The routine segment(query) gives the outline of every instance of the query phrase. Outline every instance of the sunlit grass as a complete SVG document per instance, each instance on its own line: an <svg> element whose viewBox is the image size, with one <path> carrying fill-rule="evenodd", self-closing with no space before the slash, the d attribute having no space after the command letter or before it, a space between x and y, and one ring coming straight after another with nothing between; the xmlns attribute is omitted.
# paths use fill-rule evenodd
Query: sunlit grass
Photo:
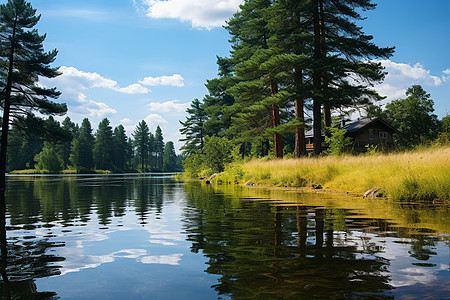
<svg viewBox="0 0 450 300"><path fill-rule="evenodd" d="M324 188L337 191L363 193L371 188L378 187L383 189L389 198L397 200L409 199L416 200L450 199L450 147L442 147L425 149L409 152L387 154L351 156L351 155L296 159L274 160L270 161L254 160L244 163L242 167L242 176L239 176L240 181L251 181L263 184L290 187L302 187L320 183ZM229 178L233 169L225 172L223 178Z"/></svg>

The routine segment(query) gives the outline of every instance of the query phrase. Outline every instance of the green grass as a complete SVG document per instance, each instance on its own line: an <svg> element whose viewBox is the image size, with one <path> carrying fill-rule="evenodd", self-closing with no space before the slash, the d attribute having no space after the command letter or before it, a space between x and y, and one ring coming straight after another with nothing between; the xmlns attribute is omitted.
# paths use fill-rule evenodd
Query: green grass
<svg viewBox="0 0 450 300"><path fill-rule="evenodd" d="M353 156L349 155L312 158L276 160L253 160L242 164L237 176L236 166L226 170L218 180L225 182L238 181L242 183L249 181L266 185L285 187L305 187L314 184L320 184L326 189L345 192L363 193L368 190L375 187L382 188L389 198L396 200L432 200L437 199L450 200L450 147L435 147L408 152L386 154Z"/></svg>

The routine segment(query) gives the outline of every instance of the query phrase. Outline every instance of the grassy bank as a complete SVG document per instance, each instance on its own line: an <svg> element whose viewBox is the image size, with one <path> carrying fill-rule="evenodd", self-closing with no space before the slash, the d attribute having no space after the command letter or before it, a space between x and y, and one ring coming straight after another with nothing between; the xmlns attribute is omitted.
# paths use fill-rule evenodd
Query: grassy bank
<svg viewBox="0 0 450 300"><path fill-rule="evenodd" d="M386 154L351 156L334 156L315 158L272 160L273 161L255 160L241 164L233 164L222 174L216 178L217 181L230 182L237 181L241 183L249 181L271 186L290 187L308 187L314 184L320 184L323 188L336 191L362 193L372 188L378 187L383 189L388 197L395 200L433 200L437 198L443 200L450 200L450 147L443 147L424 149L410 152Z"/></svg>

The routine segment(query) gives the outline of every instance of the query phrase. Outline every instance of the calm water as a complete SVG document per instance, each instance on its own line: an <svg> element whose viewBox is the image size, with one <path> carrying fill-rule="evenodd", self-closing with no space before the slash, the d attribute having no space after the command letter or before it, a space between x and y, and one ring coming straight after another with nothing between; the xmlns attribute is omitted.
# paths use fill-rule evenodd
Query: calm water
<svg viewBox="0 0 450 300"><path fill-rule="evenodd" d="M321 194L311 195L243 188L207 186L203 184L174 182L169 175L123 175L119 176L79 176L9 177L7 196L7 229L9 256L5 268L9 283L0 282L1 296L6 299L278 299L392 299L450 299L449 240L450 212L448 208L425 208L420 205L397 204L392 205L378 201L369 202L351 197Z"/></svg>

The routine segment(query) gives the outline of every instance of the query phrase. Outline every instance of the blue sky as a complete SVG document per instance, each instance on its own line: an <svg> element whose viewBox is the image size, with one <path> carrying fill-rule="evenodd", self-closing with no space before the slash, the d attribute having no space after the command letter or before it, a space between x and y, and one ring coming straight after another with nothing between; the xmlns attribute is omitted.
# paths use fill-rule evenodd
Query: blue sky
<svg viewBox="0 0 450 300"><path fill-rule="evenodd" d="M230 48L227 31L220 26L237 10L241 0L94 0L33 0L32 4L42 16L38 26L40 33L47 33L45 44L47 51L56 48L59 52L55 65L61 67L63 75L55 79L41 81L44 85L55 86L63 93L59 100L68 104L70 118L79 124L84 117L89 117L95 130L99 122L107 116L113 126L124 125L129 135L140 120L147 120L153 133L157 125L161 126L166 141L173 140L178 150L180 146L179 121L185 119L185 110L194 98L202 98L207 91L204 85L207 79L213 78L217 75L216 56L227 56ZM448 33L450 26L450 0L431 0L425 3L418 0L379 0L377 9L363 14L368 18L362 24L365 32L373 36L378 46L396 46L395 56L382 62L389 74L383 85L376 87L381 94L387 96L386 102L404 96L405 90L413 84L420 84L431 94L435 104L436 113L440 118L450 112L450 41Z"/></svg>

